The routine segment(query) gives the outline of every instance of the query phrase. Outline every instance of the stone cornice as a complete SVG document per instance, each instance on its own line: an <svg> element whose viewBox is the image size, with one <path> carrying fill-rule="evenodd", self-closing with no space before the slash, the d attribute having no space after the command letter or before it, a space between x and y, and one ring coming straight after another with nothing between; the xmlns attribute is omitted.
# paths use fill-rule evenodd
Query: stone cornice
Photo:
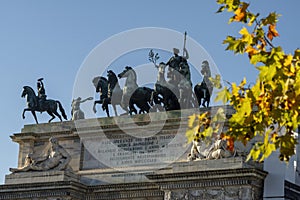
<svg viewBox="0 0 300 200"><path fill-rule="evenodd" d="M37 183L16 184L12 184L0 185L0 199L23 199L27 198L28 199L48 197L72 196L75 196L80 199L86 194L87 187L84 185L80 183L71 181L61 181L57 182Z"/></svg>
<svg viewBox="0 0 300 200"><path fill-rule="evenodd" d="M187 123L188 116L194 113L198 113L207 111L216 112L220 106L215 106L215 107L196 109L190 109L175 111L167 111L163 116L161 112L155 113L144 114L129 116L113 117L97 118L89 119L74 121L69 121L57 122L38 124L33 124L25 125L21 133L13 134L17 136L22 136L22 134L35 134L48 133L50 132L59 134L64 133L69 134L77 130L84 131L104 129L104 130L111 131L119 130L118 123L122 124L122 128L128 128L130 129L133 124L141 126L146 125L150 123L154 126L157 124L165 123L167 126L176 125L180 122L183 123ZM230 106L221 106L225 108L227 112L231 114L233 111Z"/></svg>
<svg viewBox="0 0 300 200"><path fill-rule="evenodd" d="M202 171L186 172L176 173L156 174L151 174L147 175L147 178L154 181L158 181L162 180L167 181L176 179L177 180L190 179L188 180L199 179L203 179L224 178L237 177L252 176L261 179L265 178L267 174L267 172L258 169L252 168L242 168L240 169L230 169L216 170Z"/></svg>

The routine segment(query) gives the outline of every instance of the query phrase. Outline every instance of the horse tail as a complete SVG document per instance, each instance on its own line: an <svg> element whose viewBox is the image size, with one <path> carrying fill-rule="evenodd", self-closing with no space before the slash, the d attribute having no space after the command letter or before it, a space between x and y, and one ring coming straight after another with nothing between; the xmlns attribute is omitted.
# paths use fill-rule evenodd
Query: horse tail
<svg viewBox="0 0 300 200"><path fill-rule="evenodd" d="M59 108L59 109L64 119L67 120L67 116L64 109L59 101L56 101L57 104L58 102Z"/></svg>

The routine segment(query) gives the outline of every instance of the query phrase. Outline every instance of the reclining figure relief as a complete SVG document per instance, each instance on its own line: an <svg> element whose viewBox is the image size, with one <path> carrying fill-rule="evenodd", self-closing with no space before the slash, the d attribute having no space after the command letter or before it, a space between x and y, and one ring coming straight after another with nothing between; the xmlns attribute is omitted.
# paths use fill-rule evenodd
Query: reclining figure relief
<svg viewBox="0 0 300 200"><path fill-rule="evenodd" d="M62 146L58 144L58 142L57 138L53 137L49 138L50 146L51 146L48 152L45 156L37 157L39 158L34 158L34 155L31 153L26 156L24 166L20 168L10 168L9 170L14 173L17 172L37 171L58 170L64 170L68 168L68 165L71 159L70 155L69 154Z"/></svg>

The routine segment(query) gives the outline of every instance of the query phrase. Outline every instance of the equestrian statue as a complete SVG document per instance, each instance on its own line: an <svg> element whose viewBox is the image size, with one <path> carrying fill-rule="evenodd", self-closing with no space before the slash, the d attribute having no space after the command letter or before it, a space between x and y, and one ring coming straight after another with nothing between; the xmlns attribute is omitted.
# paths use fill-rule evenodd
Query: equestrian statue
<svg viewBox="0 0 300 200"><path fill-rule="evenodd" d="M95 91L100 93L100 100L98 100L94 101L93 111L96 113L97 112L96 108L96 104L102 104L102 109L106 112L108 117L110 117L110 115L108 105L110 104L112 105L114 110L115 116L118 116L116 105L120 105L123 92L119 85L117 76L116 75L112 70L108 70L107 73L107 79L104 77L96 77L93 79L93 83L96 89L97 90Z"/></svg>
<svg viewBox="0 0 300 200"><path fill-rule="evenodd" d="M30 110L32 114L37 124L38 124L38 122L35 111L41 112L41 113L46 111L52 118L47 122L51 122L55 117L56 116L62 121L62 117L66 120L67 120L67 117L64 109L59 101L50 99L46 99L45 89L44 86L43 82L43 78L39 78L37 84L38 95L36 95L34 90L29 86L25 86L23 87L23 91L21 97L25 98L26 96L27 104L27 108L24 109L22 114L23 120L25 117L25 112ZM60 111L61 112L62 116L56 111L58 107Z"/></svg>
<svg viewBox="0 0 300 200"><path fill-rule="evenodd" d="M115 116L118 116L117 110L116 106L119 105L126 113L124 114L133 114L133 113L137 114L138 112L135 107L135 105L140 109L138 114L149 112L151 108L150 102L153 89L146 87L138 87L136 80L136 73L132 68L127 66L117 77L115 73L111 70L107 70L107 74L108 80L104 77L95 77L92 81L96 89L96 92L100 92L100 100L94 101L93 109L95 113L97 112L96 108L96 104L102 104L102 108L106 113L109 118L110 116L108 105L111 104L114 110ZM122 91L118 81L118 77L121 78L126 78L125 85ZM156 98L154 102L157 102Z"/></svg>

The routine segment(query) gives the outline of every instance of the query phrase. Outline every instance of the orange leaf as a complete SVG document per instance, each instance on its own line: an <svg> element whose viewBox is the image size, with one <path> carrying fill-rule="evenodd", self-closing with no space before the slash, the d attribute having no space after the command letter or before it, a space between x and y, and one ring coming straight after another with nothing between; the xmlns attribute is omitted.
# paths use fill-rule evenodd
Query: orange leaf
<svg viewBox="0 0 300 200"><path fill-rule="evenodd" d="M269 27L268 34L267 32L267 37L271 40L273 40L274 37L278 37L279 35L279 34L276 29L276 25L275 24L271 24Z"/></svg>
<svg viewBox="0 0 300 200"><path fill-rule="evenodd" d="M236 21L243 21L246 16L246 10L249 5L250 4L245 3L237 9L234 13L235 14L234 19Z"/></svg>
<svg viewBox="0 0 300 200"><path fill-rule="evenodd" d="M251 46L247 46L246 48L246 52L247 52L249 57L251 58L253 55L258 53L259 51Z"/></svg>
<svg viewBox="0 0 300 200"><path fill-rule="evenodd" d="M228 140L227 138L227 149L232 152L234 151L234 141L232 137L231 136Z"/></svg>
<svg viewBox="0 0 300 200"><path fill-rule="evenodd" d="M234 141L233 137L226 135L223 133L221 133L220 137L222 140L226 140L227 142L227 150L231 151L232 153L234 150Z"/></svg>

